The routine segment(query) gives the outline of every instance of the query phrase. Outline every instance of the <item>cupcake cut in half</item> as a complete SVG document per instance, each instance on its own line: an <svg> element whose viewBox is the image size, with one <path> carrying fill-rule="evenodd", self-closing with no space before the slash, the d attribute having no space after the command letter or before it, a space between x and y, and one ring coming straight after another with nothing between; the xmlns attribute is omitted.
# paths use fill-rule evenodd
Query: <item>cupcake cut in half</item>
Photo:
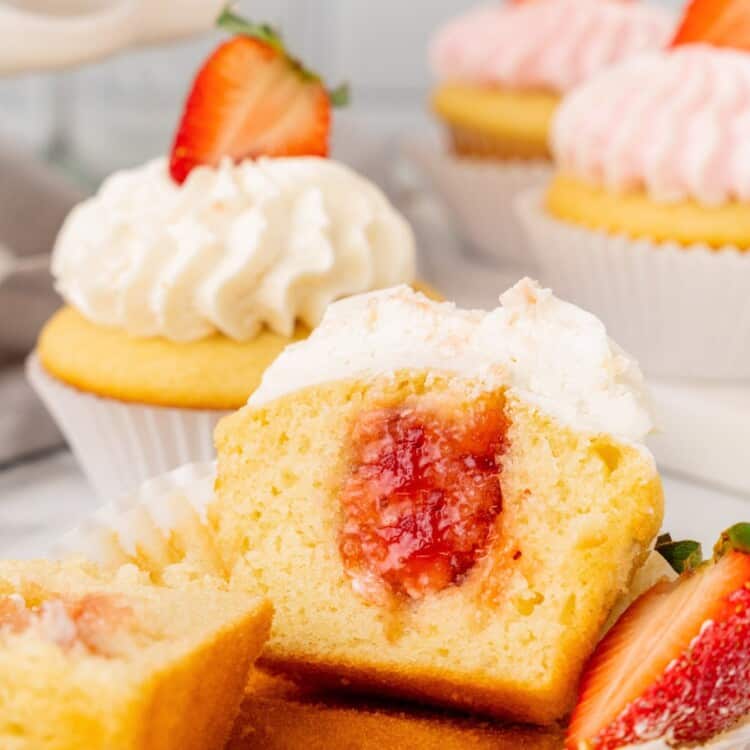
<svg viewBox="0 0 750 750"><path fill-rule="evenodd" d="M551 722L566 715L580 670L617 598L645 557L662 520L662 492L653 459L640 442L651 425L638 366L609 340L600 321L525 280L502 296L503 306L491 312L466 311L432 301L404 286L331 305L321 326L308 341L288 348L272 367L247 407L221 422L216 435L219 458L215 500L207 510L234 586L261 590L273 600L277 615L263 664L324 684L339 684L532 722Z"/></svg>
<svg viewBox="0 0 750 750"><path fill-rule="evenodd" d="M150 586L132 565L111 576L90 565L41 561L13 562L0 562L0 745L6 750L199 750L224 746L237 714L250 670L269 632L271 605L245 594L213 591L195 585L182 590Z"/></svg>

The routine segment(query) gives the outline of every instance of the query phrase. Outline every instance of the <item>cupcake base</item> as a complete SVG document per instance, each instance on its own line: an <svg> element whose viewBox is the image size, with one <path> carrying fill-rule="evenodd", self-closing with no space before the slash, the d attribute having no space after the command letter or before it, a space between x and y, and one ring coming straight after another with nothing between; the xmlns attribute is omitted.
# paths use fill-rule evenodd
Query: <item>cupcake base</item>
<svg viewBox="0 0 750 750"><path fill-rule="evenodd" d="M92 323L73 307L67 306L57 312L42 329L37 348L38 356L46 371L60 381L83 391L119 401L202 410L233 409L241 407L259 384L265 370L289 343L308 337L310 330L299 323L291 337L283 336L265 328L249 341L235 341L219 333L190 342L175 342L160 337L144 338L132 336L119 329Z"/></svg>
<svg viewBox="0 0 750 750"><path fill-rule="evenodd" d="M456 84L445 84L438 87L432 98L433 109L450 130L456 153L492 158L550 159L548 137L552 119L559 102L559 96L551 92L536 90L527 91L503 88L498 86L471 86Z"/></svg>
<svg viewBox="0 0 750 750"><path fill-rule="evenodd" d="M648 375L677 378L742 379L750 376L750 255L732 247L716 249L700 244L685 246L674 243L660 243L592 230L554 218L544 209L544 189L535 188L517 198L516 207L543 281L563 297L591 311L604 321L611 336L637 357Z"/></svg>
<svg viewBox="0 0 750 750"><path fill-rule="evenodd" d="M214 460L213 431L219 421L229 410L169 408L123 402L98 396L70 387L46 372L35 353L27 360L27 375L32 385L55 419L97 495L103 499L112 499L136 487L145 480L189 462Z"/></svg>

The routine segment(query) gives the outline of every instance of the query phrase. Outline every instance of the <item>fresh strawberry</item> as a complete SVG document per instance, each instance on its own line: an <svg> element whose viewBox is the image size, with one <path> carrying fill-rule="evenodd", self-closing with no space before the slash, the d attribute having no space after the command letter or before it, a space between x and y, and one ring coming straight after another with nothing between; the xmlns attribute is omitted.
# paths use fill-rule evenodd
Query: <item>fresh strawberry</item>
<svg viewBox="0 0 750 750"><path fill-rule="evenodd" d="M570 723L566 743L567 750L612 750L661 738L675 746L699 744L731 728L750 713L750 524L738 524L722 536L713 563L690 569L673 583L659 583L631 606L597 648L585 670L579 699Z"/></svg>
<svg viewBox="0 0 750 750"><path fill-rule="evenodd" d="M345 103L346 89L328 92L321 80L288 54L278 33L269 27L252 25L226 11L218 23L238 35L218 47L204 64L193 84L171 152L170 172L175 182L182 183L197 165L216 166L225 156L237 161L264 156L326 156L328 152L332 105Z"/></svg>
<svg viewBox="0 0 750 750"><path fill-rule="evenodd" d="M672 43L673 46L694 43L703 43L739 49L750 50L750 3L745 0L691 0L676 33Z"/></svg>

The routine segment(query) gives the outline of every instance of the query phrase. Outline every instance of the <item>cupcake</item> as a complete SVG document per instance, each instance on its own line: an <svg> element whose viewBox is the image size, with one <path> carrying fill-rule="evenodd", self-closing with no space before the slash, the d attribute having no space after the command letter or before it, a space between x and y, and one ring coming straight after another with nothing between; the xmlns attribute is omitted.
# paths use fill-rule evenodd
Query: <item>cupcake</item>
<svg viewBox="0 0 750 750"><path fill-rule="evenodd" d="M639 52L660 47L668 40L673 25L671 16L663 10L638 2L621 3L598 0L539 0L535 2L492 4L474 10L444 26L433 41L430 54L433 70L439 82L432 98L433 109L448 131L448 148L436 153L421 146L415 153L461 221L470 239L487 257L513 263L530 262L512 210L511 199L519 190L542 183L549 176L550 156L548 141L550 123L563 94L602 68Z"/></svg>
<svg viewBox="0 0 750 750"><path fill-rule="evenodd" d="M207 510L234 587L263 590L274 603L276 619L261 665L325 686L345 682L363 692L400 697L517 721L548 724L566 716L581 669L619 595L627 590L662 523L662 491L655 464L641 441L651 422L638 366L609 341L601 322L525 279L502 296L502 306L488 313L433 302L404 286L334 302L310 339L287 348L270 368L246 407L221 422L216 434L218 453L216 499Z"/></svg>
<svg viewBox="0 0 750 750"><path fill-rule="evenodd" d="M98 494L111 498L152 476L186 462L213 458L212 431L220 416L244 404L266 368L288 343L307 337L332 299L414 280L414 240L408 225L373 184L327 157L331 106L341 98L286 53L279 37L265 27L256 28L227 13L227 22L237 35L214 52L197 75L170 156L108 178L95 196L76 207L65 223L54 248L52 268L57 288L67 304L45 326L30 364L31 379L59 423Z"/></svg>
<svg viewBox="0 0 750 750"><path fill-rule="evenodd" d="M247 406L223 421L216 432L219 457L213 500L205 494L210 482L206 466L170 475L97 516L65 540L64 548L110 564L137 562L156 580L188 579L201 573L228 577L232 588L263 591L274 603L274 624L261 666L298 677L311 686L348 685L361 692L402 697L512 720L546 723L562 719L572 704L577 679L619 597L628 592L662 522L662 494L656 466L641 440L652 424L638 366L609 341L600 322L526 280L502 296L503 307L485 313L432 302L405 286L349 298L332 304L310 339L288 347L270 368ZM206 517L208 535L191 520Z"/></svg>
<svg viewBox="0 0 750 750"><path fill-rule="evenodd" d="M633 59L602 73L576 89L564 101L555 118L552 141L558 168L549 186L519 198L519 208L543 276L579 304L601 316L618 339L637 355L650 374L673 377L744 378L750 376L750 303L750 144L745 134L750 120L750 53L725 46L734 40L714 38L706 28L709 44L700 42L700 24L706 9L702 1L692 6L671 48Z"/></svg>
<svg viewBox="0 0 750 750"><path fill-rule="evenodd" d="M0 699L0 746L6 750L200 750L224 747L236 719L249 673L268 635L272 613L270 603L246 595L194 585L181 590L153 585L131 565L109 576L91 565L76 562L58 563L39 561L0 561L0 677L3 687Z"/></svg>

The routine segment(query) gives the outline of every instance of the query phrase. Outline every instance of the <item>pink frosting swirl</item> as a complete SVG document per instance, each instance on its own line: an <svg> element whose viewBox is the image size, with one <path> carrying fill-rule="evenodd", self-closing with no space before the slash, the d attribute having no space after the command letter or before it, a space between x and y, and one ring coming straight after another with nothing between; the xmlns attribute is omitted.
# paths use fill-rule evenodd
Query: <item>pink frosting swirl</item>
<svg viewBox="0 0 750 750"><path fill-rule="evenodd" d="M671 14L658 8L636 2L609 2L605 0L536 0L516 4L500 3L481 7L447 24L437 35L432 44L430 54L433 69L438 78L445 81L493 84L522 89L534 88L563 93L588 78L601 68L637 53L658 48L666 44L674 28L674 20Z"/></svg>
<svg viewBox="0 0 750 750"><path fill-rule="evenodd" d="M720 204L733 199L750 201L750 54L702 45L689 45L664 52L640 56L599 74L565 98L558 111L553 125L552 146L561 170L615 190L644 189L655 200L674 201L692 198L709 205Z"/></svg>

